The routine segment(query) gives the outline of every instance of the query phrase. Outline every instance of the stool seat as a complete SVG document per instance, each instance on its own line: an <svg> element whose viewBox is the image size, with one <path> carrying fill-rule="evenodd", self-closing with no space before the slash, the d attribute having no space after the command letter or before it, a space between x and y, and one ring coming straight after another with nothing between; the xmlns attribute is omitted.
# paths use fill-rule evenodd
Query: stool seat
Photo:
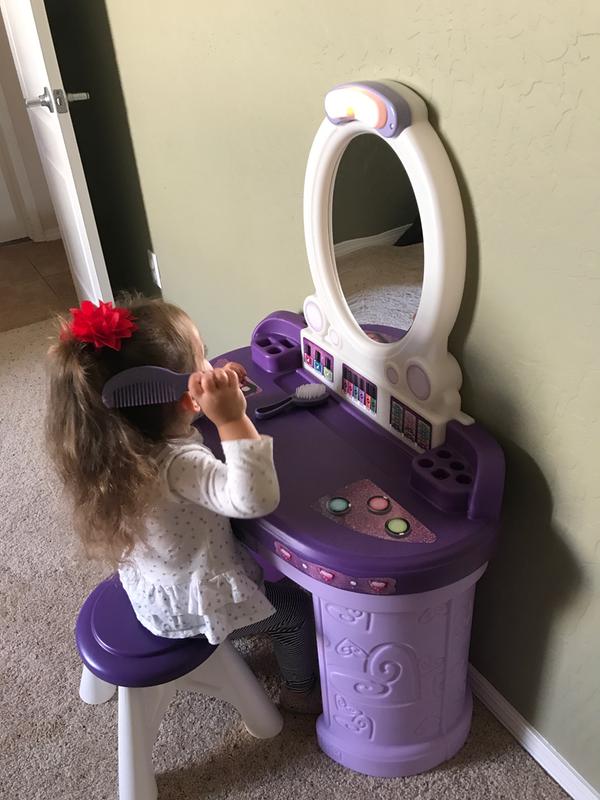
<svg viewBox="0 0 600 800"><path fill-rule="evenodd" d="M154 636L138 620L117 574L98 584L83 604L76 623L75 639L83 664L79 694L84 702L94 705L109 701L118 686L118 736L119 800L157 800L157 789L152 760L152 749L163 715L177 690L186 689L229 702L239 711L248 731L257 738L270 738L280 732L284 721L261 685L229 640L213 646L203 637L176 639Z"/></svg>
<svg viewBox="0 0 600 800"><path fill-rule="evenodd" d="M82 661L94 675L107 683L124 687L143 687L156 686L179 678L189 673L211 656L217 646L211 644L203 637L172 639L153 635L137 619L129 599L117 575L113 575L98 585L89 596L81 608L76 625L76 643Z"/></svg>

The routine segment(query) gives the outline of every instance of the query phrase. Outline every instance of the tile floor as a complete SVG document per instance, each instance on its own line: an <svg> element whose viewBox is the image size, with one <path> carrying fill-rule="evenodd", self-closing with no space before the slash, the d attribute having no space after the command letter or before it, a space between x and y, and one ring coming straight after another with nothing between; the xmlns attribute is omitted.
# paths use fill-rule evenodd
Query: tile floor
<svg viewBox="0 0 600 800"><path fill-rule="evenodd" d="M62 241L40 242L27 241L0 245L0 331L20 327L46 319L56 312L65 310L78 303Z"/></svg>

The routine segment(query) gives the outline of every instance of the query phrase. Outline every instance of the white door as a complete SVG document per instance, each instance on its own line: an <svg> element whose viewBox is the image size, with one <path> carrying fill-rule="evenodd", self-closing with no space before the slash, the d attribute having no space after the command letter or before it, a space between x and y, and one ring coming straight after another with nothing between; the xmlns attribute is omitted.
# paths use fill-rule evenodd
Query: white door
<svg viewBox="0 0 600 800"><path fill-rule="evenodd" d="M112 301L112 293L79 153L52 40L43 0L0 0L0 6L23 95L28 104L29 115L70 266L76 290L80 299Z"/></svg>

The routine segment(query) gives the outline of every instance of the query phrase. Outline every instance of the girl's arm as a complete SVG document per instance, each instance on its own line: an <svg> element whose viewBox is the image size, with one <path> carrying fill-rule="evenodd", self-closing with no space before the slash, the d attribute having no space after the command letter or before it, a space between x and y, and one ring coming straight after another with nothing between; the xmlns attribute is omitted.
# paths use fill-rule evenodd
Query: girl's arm
<svg viewBox="0 0 600 800"><path fill-rule="evenodd" d="M190 379L190 392L205 414L218 429L226 459L225 465L205 448L187 449L173 460L168 471L168 480L172 491L187 499L230 517L247 518L262 516L274 510L279 502L279 489L273 461L271 437L261 437L246 414L246 401L240 389L238 375L234 370L218 369L211 372L194 374Z"/></svg>
<svg viewBox="0 0 600 800"><path fill-rule="evenodd" d="M219 514L233 518L254 518L270 514L279 504L279 488L273 461L272 440L269 436L256 439L232 439L223 441L226 464L221 461L204 447L187 448L172 460L167 473L167 478L171 491L182 498L210 509Z"/></svg>

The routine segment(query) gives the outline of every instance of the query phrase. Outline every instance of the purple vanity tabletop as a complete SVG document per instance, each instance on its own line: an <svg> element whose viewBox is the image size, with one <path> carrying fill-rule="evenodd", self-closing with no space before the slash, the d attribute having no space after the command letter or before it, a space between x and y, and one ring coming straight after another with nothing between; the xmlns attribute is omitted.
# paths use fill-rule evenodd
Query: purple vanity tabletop
<svg viewBox="0 0 600 800"><path fill-rule="evenodd" d="M407 594L426 591L457 581L488 561L493 552L498 526L498 510L503 488L504 464L500 448L478 425L464 428L474 439L469 443L476 451L481 434L491 452L492 470L488 469L489 487L483 487L482 496L490 495L489 516L484 506L476 519L464 513L443 513L410 486L411 464L417 453L333 393L326 405L310 409L299 409L256 424L259 432L273 436L275 460L281 491L281 502L275 512L263 519L233 521L235 534L252 548L280 553L281 544L300 559L358 579L384 576L396 581L395 594ZM409 542L364 535L331 520L313 508L318 499L354 482L365 479L372 481L435 534L436 542ZM244 365L251 379L263 391L248 398L248 412L252 419L255 407L269 404L290 394L301 384L316 381L307 371L300 369L286 373L268 373L252 362L250 346L221 355L217 358L236 361ZM207 420L200 420L198 426L208 446L222 459L222 451L214 428Z"/></svg>

